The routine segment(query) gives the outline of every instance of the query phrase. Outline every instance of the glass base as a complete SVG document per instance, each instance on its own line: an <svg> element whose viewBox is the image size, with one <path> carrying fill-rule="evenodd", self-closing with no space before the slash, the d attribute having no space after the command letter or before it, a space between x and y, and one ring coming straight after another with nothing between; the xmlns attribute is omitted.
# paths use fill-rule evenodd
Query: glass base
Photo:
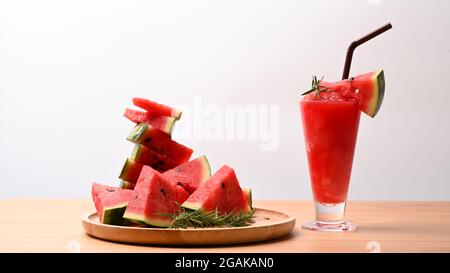
<svg viewBox="0 0 450 273"><path fill-rule="evenodd" d="M356 231L359 227L355 224L344 220L344 216L345 212L346 202L334 203L325 203L315 202L316 216L316 220L303 225L302 228L307 230L324 231L335 232L352 231Z"/></svg>
<svg viewBox="0 0 450 273"><path fill-rule="evenodd" d="M335 222L326 222L316 221L312 221L302 225L302 228L308 230L320 231L331 232L337 232L356 231L359 227L355 224L347 221Z"/></svg>

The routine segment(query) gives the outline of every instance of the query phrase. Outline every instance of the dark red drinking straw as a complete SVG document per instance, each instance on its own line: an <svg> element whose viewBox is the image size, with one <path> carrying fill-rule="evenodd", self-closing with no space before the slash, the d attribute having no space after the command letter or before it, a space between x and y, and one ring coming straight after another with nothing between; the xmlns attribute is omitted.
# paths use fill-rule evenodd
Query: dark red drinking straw
<svg viewBox="0 0 450 273"><path fill-rule="evenodd" d="M353 53L356 48L357 47L362 44L372 39L388 30L392 28L392 27L391 23L387 23L387 24L364 36L359 39L352 42L348 48L346 56L345 62L342 79L348 79L352 60Z"/></svg>

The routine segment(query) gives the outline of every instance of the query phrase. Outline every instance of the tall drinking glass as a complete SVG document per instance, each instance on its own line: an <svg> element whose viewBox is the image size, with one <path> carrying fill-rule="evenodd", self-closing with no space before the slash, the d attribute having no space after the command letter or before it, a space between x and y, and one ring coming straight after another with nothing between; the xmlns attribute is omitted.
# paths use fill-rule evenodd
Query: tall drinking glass
<svg viewBox="0 0 450 273"><path fill-rule="evenodd" d="M344 220L345 210L356 142L360 117L360 110L357 101L337 101L325 100L313 101L301 100L300 107L311 183L316 213L316 219L303 225L303 229L325 231L352 231L357 229L357 225Z"/></svg>

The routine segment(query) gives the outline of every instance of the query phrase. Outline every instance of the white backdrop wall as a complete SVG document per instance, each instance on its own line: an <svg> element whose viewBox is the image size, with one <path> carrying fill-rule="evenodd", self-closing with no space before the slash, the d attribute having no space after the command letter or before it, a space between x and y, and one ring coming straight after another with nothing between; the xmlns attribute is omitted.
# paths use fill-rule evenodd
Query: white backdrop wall
<svg viewBox="0 0 450 273"><path fill-rule="evenodd" d="M215 170L225 163L235 168L242 185L253 188L256 199L311 199L306 158L298 107L300 91L307 89L312 75L323 75L330 80L338 80L341 75L347 45L354 39L390 21L395 28L356 50L351 75L384 68L387 86L384 104L375 120L362 116L349 197L356 199L450 200L450 82L450 1L355 0L337 1L104 1L0 1L0 199L30 196L41 197L88 197L92 180L117 185L119 170L133 146L124 139L133 125L122 117L123 108L130 107L132 96L141 96L172 105L182 106L187 113L177 125L174 138L195 149L195 155L206 154ZM229 105L273 107L270 137L276 145L264 152L262 136L219 139L226 133L210 136L194 129L196 119L211 124L221 120L210 113L221 113ZM199 118L194 109L201 110Z"/></svg>

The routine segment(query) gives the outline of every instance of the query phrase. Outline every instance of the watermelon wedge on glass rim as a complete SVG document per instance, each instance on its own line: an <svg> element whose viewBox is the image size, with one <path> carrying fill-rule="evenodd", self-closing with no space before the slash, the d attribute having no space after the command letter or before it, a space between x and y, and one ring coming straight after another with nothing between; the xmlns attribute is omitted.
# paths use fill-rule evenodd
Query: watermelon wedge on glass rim
<svg viewBox="0 0 450 273"><path fill-rule="evenodd" d="M385 84L384 71L382 70L375 71L359 75L351 78L335 82L328 82L321 80L320 81L316 79L315 88L313 79L313 87L310 93L305 95L304 100L309 101L357 101L359 105L360 110L372 118L378 113L383 102L385 90Z"/></svg>

